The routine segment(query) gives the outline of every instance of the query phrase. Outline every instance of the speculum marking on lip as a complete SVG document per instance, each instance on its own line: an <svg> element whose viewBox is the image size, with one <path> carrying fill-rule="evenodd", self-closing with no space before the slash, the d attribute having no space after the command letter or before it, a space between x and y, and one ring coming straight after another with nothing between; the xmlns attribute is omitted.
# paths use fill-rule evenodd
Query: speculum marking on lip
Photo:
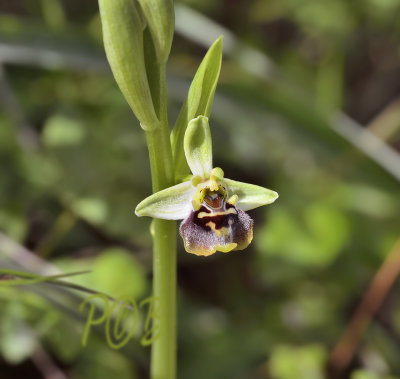
<svg viewBox="0 0 400 379"><path fill-rule="evenodd" d="M237 219L237 212L235 207L226 202L226 194L218 191L212 191L208 190L205 194L200 208L194 214L194 219L195 223L204 228L213 232L218 236L229 234L228 233L230 227L236 220L235 215Z"/></svg>
<svg viewBox="0 0 400 379"><path fill-rule="evenodd" d="M214 217L222 215L235 214L237 214L236 210L233 207L223 211L207 212L199 212L197 216L199 218L210 217Z"/></svg>
<svg viewBox="0 0 400 379"><path fill-rule="evenodd" d="M252 230L253 222L251 218L245 213L226 200L227 194L225 188L221 188L217 191L212 191L209 189L203 189L201 194L199 208L193 211L189 217L183 221L180 227L180 232L183 238L186 250L197 255L208 255L212 254L216 251L228 252L232 250L240 250L245 248L252 240Z"/></svg>
<svg viewBox="0 0 400 379"><path fill-rule="evenodd" d="M217 229L215 223L211 221L210 221L205 225L207 226L215 233L217 237L225 236L229 233L229 229L225 227L221 227L220 229Z"/></svg>
<svg viewBox="0 0 400 379"><path fill-rule="evenodd" d="M220 215L215 215L203 205L198 212L192 212L190 216L181 223L180 230L181 236L183 237L185 248L188 252L198 255L212 255L216 250L226 252L233 250L241 250L248 246L252 239L253 234L252 232L253 220L244 212L231 206L236 212ZM208 217L198 218L199 212L207 212Z"/></svg>

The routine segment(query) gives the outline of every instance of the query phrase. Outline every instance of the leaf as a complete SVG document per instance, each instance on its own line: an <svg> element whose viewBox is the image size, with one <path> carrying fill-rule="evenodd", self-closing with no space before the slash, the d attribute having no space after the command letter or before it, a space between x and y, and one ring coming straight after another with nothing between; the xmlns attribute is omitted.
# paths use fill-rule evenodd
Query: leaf
<svg viewBox="0 0 400 379"><path fill-rule="evenodd" d="M40 283L45 282L51 282L56 283L58 279L87 273L90 271L82 271L70 273L66 273L49 276L43 276L20 271L11 270L7 269L0 269L0 281L0 286L21 285L28 285ZM25 279L16 279L13 277L19 277ZM4 275L2 280L1 276Z"/></svg>
<svg viewBox="0 0 400 379"><path fill-rule="evenodd" d="M174 161L175 178L179 179L186 176L189 172L189 168L186 162L183 144L185 132L189 121L200 115L208 116L210 115L215 92L220 72L222 57L222 35L214 43L208 51L200 65L190 86L187 98L181 110L171 135L171 139Z"/></svg>

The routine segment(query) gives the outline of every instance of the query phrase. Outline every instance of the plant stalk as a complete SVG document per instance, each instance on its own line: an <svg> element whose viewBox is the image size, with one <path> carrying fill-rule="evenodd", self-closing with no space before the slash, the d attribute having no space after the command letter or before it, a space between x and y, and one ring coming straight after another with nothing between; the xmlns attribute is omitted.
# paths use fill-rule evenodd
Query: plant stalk
<svg viewBox="0 0 400 379"><path fill-rule="evenodd" d="M176 373L176 243L176 221L153 219L153 285L154 307L153 330L155 330L155 338L152 345L151 356L151 379L176 379ZM150 162L153 192L157 192L174 184L174 178L173 163L167 112L166 85L166 69L163 63L159 68L160 77L159 96L159 106L158 113L161 124L156 130L146 133Z"/></svg>

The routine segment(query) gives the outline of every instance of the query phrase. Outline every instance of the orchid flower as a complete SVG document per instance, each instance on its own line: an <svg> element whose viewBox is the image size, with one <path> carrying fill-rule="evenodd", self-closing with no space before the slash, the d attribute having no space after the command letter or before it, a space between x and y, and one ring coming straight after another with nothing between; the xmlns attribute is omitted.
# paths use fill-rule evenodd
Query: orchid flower
<svg viewBox="0 0 400 379"><path fill-rule="evenodd" d="M212 168L212 148L211 135L207 117L199 116L189 122L184 138L184 149L187 162L193 175L186 181L155 193L142 201L136 208L135 212L137 216L149 216L155 218L174 220L184 219L180 226L180 234L184 242L185 250L190 253L203 256L209 256L217 251L226 252L245 249L251 242L253 237L253 220L244 212L273 202L279 197L276 192L262 187L225 178L221 168Z"/></svg>

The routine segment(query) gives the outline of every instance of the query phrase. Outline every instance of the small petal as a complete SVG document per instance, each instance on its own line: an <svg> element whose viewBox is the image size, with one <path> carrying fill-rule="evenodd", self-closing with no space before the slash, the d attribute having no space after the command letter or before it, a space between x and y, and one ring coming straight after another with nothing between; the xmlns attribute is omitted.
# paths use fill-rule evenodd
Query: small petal
<svg viewBox="0 0 400 379"><path fill-rule="evenodd" d="M246 183L240 182L225 178L224 181L228 188L228 195L230 196L237 195L238 197L237 206L244 211L250 210L258 207L272 203L278 198L278 194L273 191L263 187Z"/></svg>
<svg viewBox="0 0 400 379"><path fill-rule="evenodd" d="M191 201L195 190L189 180L158 192L148 197L138 204L135 210L136 215L140 217L143 216L147 216L164 219L177 220L186 218L190 213L192 209Z"/></svg>
<svg viewBox="0 0 400 379"><path fill-rule="evenodd" d="M243 211L232 206L228 206L224 211L210 211L210 208L203 206L196 212L191 212L188 218L183 221L180 226L180 233L183 239L186 251L195 255L208 256L213 254L217 251L226 252L245 249L250 243L253 237L253 220Z"/></svg>
<svg viewBox="0 0 400 379"><path fill-rule="evenodd" d="M218 167L214 168L213 168L210 173L210 190L212 191L216 191L219 189L220 183L224 176L224 173L222 169Z"/></svg>
<svg viewBox="0 0 400 379"><path fill-rule="evenodd" d="M204 179L208 178L212 169L212 144L211 135L208 122L208 118L204 116L200 116L190 121L187 127L184 138L184 149L187 162L194 176L197 175Z"/></svg>

